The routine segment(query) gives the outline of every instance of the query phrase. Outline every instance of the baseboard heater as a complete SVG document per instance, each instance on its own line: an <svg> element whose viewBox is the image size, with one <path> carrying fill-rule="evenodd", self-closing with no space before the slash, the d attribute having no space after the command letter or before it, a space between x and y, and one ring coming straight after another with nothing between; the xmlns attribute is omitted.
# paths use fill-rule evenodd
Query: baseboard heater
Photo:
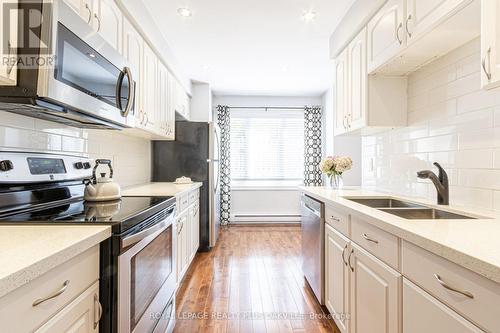
<svg viewBox="0 0 500 333"><path fill-rule="evenodd" d="M301 214L234 214L230 216L231 222L238 223L244 223L248 222L253 223L269 223L273 222L286 223L295 223L300 222L301 218Z"/></svg>

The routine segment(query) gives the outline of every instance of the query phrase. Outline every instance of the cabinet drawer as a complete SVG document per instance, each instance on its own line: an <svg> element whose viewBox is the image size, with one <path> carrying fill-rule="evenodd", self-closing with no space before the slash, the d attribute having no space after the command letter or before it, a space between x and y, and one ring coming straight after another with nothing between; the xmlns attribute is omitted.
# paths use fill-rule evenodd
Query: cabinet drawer
<svg viewBox="0 0 500 333"><path fill-rule="evenodd" d="M396 270L399 268L399 241L397 237L378 228L371 225L355 215L351 215L351 239L356 243Z"/></svg>
<svg viewBox="0 0 500 333"><path fill-rule="evenodd" d="M199 189L196 189L189 193L189 205L194 204L192 203L198 202L199 196Z"/></svg>
<svg viewBox="0 0 500 333"><path fill-rule="evenodd" d="M437 332L470 333L479 333L484 332L423 290L406 279L403 279L403 332L408 333ZM424 318L432 318L432 320L421 320Z"/></svg>
<svg viewBox="0 0 500 333"><path fill-rule="evenodd" d="M187 193L177 197L177 215L181 214L182 212L188 208L189 204L189 194Z"/></svg>
<svg viewBox="0 0 500 333"><path fill-rule="evenodd" d="M5 332L30 332L37 328L44 323L99 279L99 245L94 247L21 287L10 293L0 299L0 321ZM51 295L61 291L64 286L65 281L69 281L64 290L60 295L34 306L34 302L45 298Z"/></svg>
<svg viewBox="0 0 500 333"><path fill-rule="evenodd" d="M335 229L340 232L344 235L349 237L349 214L345 211L334 206L330 205L325 205L325 222Z"/></svg>
<svg viewBox="0 0 500 333"><path fill-rule="evenodd" d="M407 278L467 318L480 327L491 332L500 332L500 321L498 317L498 308L492 304L500 304L500 285L456 264L412 244L404 240L402 250L402 271Z"/></svg>

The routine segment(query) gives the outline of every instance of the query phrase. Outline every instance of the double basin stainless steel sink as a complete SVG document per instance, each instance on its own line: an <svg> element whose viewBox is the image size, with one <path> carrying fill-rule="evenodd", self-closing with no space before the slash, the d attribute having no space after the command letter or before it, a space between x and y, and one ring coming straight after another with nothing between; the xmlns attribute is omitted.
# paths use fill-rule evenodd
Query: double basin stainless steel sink
<svg viewBox="0 0 500 333"><path fill-rule="evenodd" d="M381 211L395 215L405 219L416 220L426 220L449 219L456 219L460 220L469 219L478 219L473 217L450 212L407 201L389 198L345 198L351 201L373 208L379 209Z"/></svg>

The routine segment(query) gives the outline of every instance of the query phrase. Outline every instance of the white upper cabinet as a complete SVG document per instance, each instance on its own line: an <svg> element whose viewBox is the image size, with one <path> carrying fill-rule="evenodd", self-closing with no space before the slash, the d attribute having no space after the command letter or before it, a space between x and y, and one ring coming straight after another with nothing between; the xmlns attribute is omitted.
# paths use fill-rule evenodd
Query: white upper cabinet
<svg viewBox="0 0 500 333"><path fill-rule="evenodd" d="M165 139L168 140L174 140L175 114L173 108L170 107L169 102L169 94L170 92L169 85L171 81L169 79L170 75L165 65L160 61L158 63L157 82L157 93L158 105L157 112L158 110L157 118L158 120L157 133Z"/></svg>
<svg viewBox="0 0 500 333"><path fill-rule="evenodd" d="M3 31L0 34L0 44L2 60L0 64L0 84L5 85L17 85L17 77L16 54L18 35L17 24L18 26L18 12L14 7L17 3L17 1L7 0L0 0L0 18L9 17L9 32ZM12 8L13 10L8 11L8 8ZM7 59L11 61L5 61L4 59Z"/></svg>
<svg viewBox="0 0 500 333"><path fill-rule="evenodd" d="M349 312L349 269L346 263L346 259L350 252L349 240L342 235L327 224L325 224L325 304L330 313L334 315L334 320L342 333L349 333L349 319L341 317Z"/></svg>
<svg viewBox="0 0 500 333"><path fill-rule="evenodd" d="M370 21L367 26L368 42L367 54L368 60L368 72L370 73L389 60L396 54L400 52L406 45L407 36L404 25L405 19L405 0L389 0Z"/></svg>
<svg viewBox="0 0 500 333"><path fill-rule="evenodd" d="M388 0L385 4L369 21L367 26L368 32L368 73L398 76L406 76L436 58L444 55L479 36L480 32L480 0Z"/></svg>
<svg viewBox="0 0 500 333"><path fill-rule="evenodd" d="M356 130L361 128L364 126L366 117L367 78L366 59L366 29L363 29L348 46L348 54L349 74L348 78L349 86L349 110L347 120L347 125L349 130Z"/></svg>
<svg viewBox="0 0 500 333"><path fill-rule="evenodd" d="M82 19L88 23L89 24L91 24L93 17L93 7L92 9L93 4L92 0L64 0L78 15L82 17Z"/></svg>
<svg viewBox="0 0 500 333"><path fill-rule="evenodd" d="M335 94L334 103L336 112L335 115L335 134L338 135L345 133L348 130L347 125L347 117L349 113L348 104L348 56L348 51L346 48L335 60L335 86L334 84Z"/></svg>
<svg viewBox="0 0 500 333"><path fill-rule="evenodd" d="M95 0L94 5L93 21L94 27L99 33L111 46L117 50L121 50L123 16L120 10L114 1L115 0Z"/></svg>
<svg viewBox="0 0 500 333"><path fill-rule="evenodd" d="M412 43L430 30L434 28L437 23L453 14L455 10L464 5L473 1L471 0L407 0L407 17L405 23L405 28L408 38L408 44L412 44Z"/></svg>
<svg viewBox="0 0 500 333"><path fill-rule="evenodd" d="M143 45L144 42L142 37L135 29L129 21L125 19L123 23L123 45L122 54L128 62L130 68L135 82L135 90L136 94L135 101L135 109L136 127L141 127L142 125L141 118L142 114L140 109L142 96L141 92L142 82L142 71Z"/></svg>
<svg viewBox="0 0 500 333"><path fill-rule="evenodd" d="M482 0L482 11L481 34L481 43L482 71L481 80L483 88L489 89L500 86L500 2L496 0Z"/></svg>
<svg viewBox="0 0 500 333"><path fill-rule="evenodd" d="M141 110L143 115L142 120L142 125L153 131L156 129L157 123L156 124L158 102L157 95L157 81L158 59L156 55L147 43L145 41L143 47L143 59L142 74L143 82L141 92L142 97L141 99Z"/></svg>

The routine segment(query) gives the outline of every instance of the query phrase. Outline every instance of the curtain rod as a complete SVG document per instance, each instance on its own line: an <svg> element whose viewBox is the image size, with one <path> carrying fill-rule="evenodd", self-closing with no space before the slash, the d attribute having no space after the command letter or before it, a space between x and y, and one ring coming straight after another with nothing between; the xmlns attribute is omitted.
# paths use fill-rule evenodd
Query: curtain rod
<svg viewBox="0 0 500 333"><path fill-rule="evenodd" d="M227 106L231 109L263 109L267 111L268 110L276 109L283 110L304 110L305 107L285 107L259 106Z"/></svg>

